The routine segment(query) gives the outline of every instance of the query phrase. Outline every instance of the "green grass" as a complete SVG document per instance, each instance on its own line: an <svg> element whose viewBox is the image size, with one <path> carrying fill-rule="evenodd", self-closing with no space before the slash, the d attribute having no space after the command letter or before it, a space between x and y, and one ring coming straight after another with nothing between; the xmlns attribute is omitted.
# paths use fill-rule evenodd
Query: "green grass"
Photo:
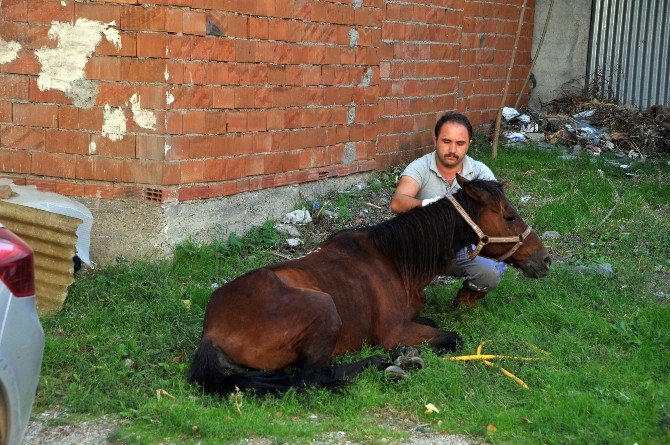
<svg viewBox="0 0 670 445"><path fill-rule="evenodd" d="M509 181L508 197L539 233L555 229L564 237L546 242L556 262L548 279L530 281L511 269L496 290L474 309L450 310L450 304L459 284L429 287L425 313L443 326L461 333L465 341L464 354L474 353L480 341L492 340L485 352L538 356L531 343L551 353L539 362L506 361L503 365L530 385L527 391L497 371L475 362L459 363L444 360L428 350L422 352L428 366L399 383L390 382L377 372L367 370L340 394L312 391L259 400L240 394L221 399L206 396L185 381L188 363L199 337L205 305L213 288L249 270L278 260L271 252L280 240L269 223L243 237L234 236L202 246L187 242L176 249L174 260L154 264L122 262L79 276L71 288L63 312L43 321L48 340L35 412L61 405L75 419L107 414L128 420L113 439L136 444L167 442L215 444L264 437L278 443L349 440L365 443L398 442L408 437L408 424L425 424L434 431L469 434L494 443L511 444L546 443L623 443L658 444L670 442L670 305L658 292L670 293L670 167L664 159L633 166L634 178L604 160L560 160L557 152L536 149L516 150L502 148L497 159L490 158L490 148L474 147L471 154L489 165L499 178ZM577 271L573 266L611 263L615 273L609 277ZM340 193L334 206L344 218L356 197ZM425 415L424 404L431 402L441 411ZM390 187L389 180L376 180L373 187ZM523 204L520 198L528 194L532 198ZM489 424L496 426L496 432L486 431ZM616 203L616 210L600 224Z"/></svg>

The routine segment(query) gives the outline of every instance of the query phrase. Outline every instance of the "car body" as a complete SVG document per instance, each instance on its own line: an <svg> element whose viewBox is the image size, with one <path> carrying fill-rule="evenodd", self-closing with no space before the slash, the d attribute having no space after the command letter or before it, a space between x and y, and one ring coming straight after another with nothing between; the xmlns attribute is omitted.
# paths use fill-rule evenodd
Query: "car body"
<svg viewBox="0 0 670 445"><path fill-rule="evenodd" d="M0 224L0 444L18 445L22 442L30 415L36 392L44 349L44 334L35 308L34 266L33 251L24 241Z"/></svg>

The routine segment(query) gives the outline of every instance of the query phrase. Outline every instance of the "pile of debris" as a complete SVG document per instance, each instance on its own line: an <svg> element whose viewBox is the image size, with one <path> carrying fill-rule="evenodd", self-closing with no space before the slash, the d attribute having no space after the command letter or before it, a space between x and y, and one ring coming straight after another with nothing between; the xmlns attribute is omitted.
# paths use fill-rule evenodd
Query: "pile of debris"
<svg viewBox="0 0 670 445"><path fill-rule="evenodd" d="M549 144L575 148L575 151L584 151L595 157L607 151L620 155L625 155L634 160L642 160L649 156L670 155L670 107L666 105L654 105L644 112L630 105L623 105L578 94L571 94L560 97L542 105L541 111L528 108L519 111L513 108L504 108L501 129L501 138L510 142L525 142L530 141L543 145Z"/></svg>

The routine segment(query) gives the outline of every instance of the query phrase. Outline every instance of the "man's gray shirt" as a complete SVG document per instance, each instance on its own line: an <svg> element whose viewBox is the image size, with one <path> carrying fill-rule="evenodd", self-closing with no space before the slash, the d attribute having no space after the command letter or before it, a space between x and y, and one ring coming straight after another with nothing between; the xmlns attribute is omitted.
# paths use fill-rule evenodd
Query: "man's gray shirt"
<svg viewBox="0 0 670 445"><path fill-rule="evenodd" d="M401 176L408 176L419 182L420 188L416 198L421 200L454 193L461 188L456 181L450 186L448 182L442 178L437 169L435 155L435 150L413 161L406 167ZM466 155L462 166L461 175L469 180L475 179L494 180L496 179L491 170L483 163L475 160Z"/></svg>

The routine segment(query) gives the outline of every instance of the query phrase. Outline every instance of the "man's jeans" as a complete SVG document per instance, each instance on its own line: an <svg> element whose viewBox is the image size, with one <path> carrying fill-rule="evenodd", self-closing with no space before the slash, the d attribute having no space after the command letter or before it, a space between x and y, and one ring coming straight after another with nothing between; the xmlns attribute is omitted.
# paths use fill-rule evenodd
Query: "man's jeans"
<svg viewBox="0 0 670 445"><path fill-rule="evenodd" d="M484 292L490 291L496 288L500 281L503 273L507 268L506 264L502 262L498 262L489 258L478 256L473 260L467 258L467 248L459 251L448 275L461 278L465 278L467 284L471 289Z"/></svg>

